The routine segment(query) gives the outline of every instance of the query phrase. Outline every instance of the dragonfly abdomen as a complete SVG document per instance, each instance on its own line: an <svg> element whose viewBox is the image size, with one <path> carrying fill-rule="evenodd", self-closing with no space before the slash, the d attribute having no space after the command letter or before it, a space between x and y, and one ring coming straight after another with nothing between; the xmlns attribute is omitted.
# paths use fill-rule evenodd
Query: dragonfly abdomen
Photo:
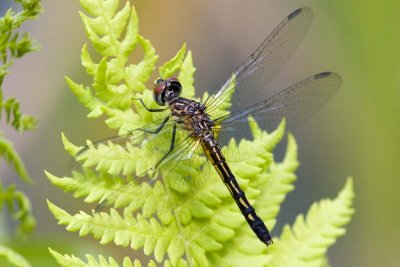
<svg viewBox="0 0 400 267"><path fill-rule="evenodd" d="M235 177L231 171L219 147L217 142L211 133L207 133L201 140L201 143L205 154L212 164L227 187L235 201L241 212L245 218L251 228L255 233L259 239L267 245L267 246L272 244L272 239L268 230L265 224L256 213L254 208L249 202L243 190L242 190L237 182Z"/></svg>

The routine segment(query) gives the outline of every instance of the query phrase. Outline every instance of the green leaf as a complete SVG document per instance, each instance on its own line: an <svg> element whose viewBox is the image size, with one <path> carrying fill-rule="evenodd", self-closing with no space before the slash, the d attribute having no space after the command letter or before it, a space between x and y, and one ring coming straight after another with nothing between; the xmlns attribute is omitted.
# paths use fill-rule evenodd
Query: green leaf
<svg viewBox="0 0 400 267"><path fill-rule="evenodd" d="M22 192L17 190L15 185L11 185L6 189L3 188L2 184L0 184L0 209L3 207L4 203L7 204L8 209L11 214L13 219L19 221L19 224L17 228L17 234L24 238L28 234L32 232L36 224L35 218L33 217L32 212L31 204L29 200L26 195Z"/></svg>
<svg viewBox="0 0 400 267"><path fill-rule="evenodd" d="M75 256L73 255L63 255L49 248L50 253L51 253L58 263L62 266L71 267L69 266L80 267L78 266L87 267L91 267L95 266L104 267L120 267L118 266L127 267L140 267L144 266L153 267L157 266L153 260L150 260L147 265L144 265L137 259L132 262L129 257L124 257L122 265L119 265L112 257L108 257L108 259L101 255L98 256L97 259L93 256L88 254L86 255L87 263L84 262ZM181 264L176 266L182 266ZM163 265L166 266L171 266L169 265Z"/></svg>
<svg viewBox="0 0 400 267"><path fill-rule="evenodd" d="M137 39L139 35L138 32L138 25L139 21L134 6L131 7L131 12L129 20L127 25L126 34L124 39L121 43L121 53L124 57L128 57L135 47L137 43Z"/></svg>
<svg viewBox="0 0 400 267"><path fill-rule="evenodd" d="M140 93L146 88L144 84L148 81L152 72L155 68L155 63L159 57L155 53L155 49L151 44L149 40L147 40L139 35L138 38L138 42L142 48L144 53L143 60L138 64L132 64L128 66L125 70L125 74L127 86L129 88L135 92L139 92Z"/></svg>
<svg viewBox="0 0 400 267"><path fill-rule="evenodd" d="M48 177L52 184L62 189L67 192L72 191L75 198L80 198L85 197L84 201L88 203L97 203L103 200L112 193L120 188L124 185L124 179L117 177L110 181L110 177L105 174L97 177L96 173L89 169L85 169L83 174L76 171L74 171L72 177L66 177L60 178L53 175L46 171L45 172L46 176ZM121 192L122 194L125 192Z"/></svg>
<svg viewBox="0 0 400 267"><path fill-rule="evenodd" d="M297 146L293 136L289 134L287 148L284 159L282 163L272 163L268 171L269 177L264 177L266 178L263 183L257 183L262 189L256 202L255 207L258 213L264 220L270 229L272 230L276 222L276 218L280 209L280 207L286 197L287 194L294 189L293 183L296 179L295 171L296 171L299 164L297 160ZM271 136L270 140L277 138L276 140L281 139L280 137L283 133L282 129L285 128L281 125ZM277 143L273 141L269 144L265 140L266 147L270 146L275 147ZM268 151L272 153L272 150ZM260 136L257 140L261 138Z"/></svg>
<svg viewBox="0 0 400 267"><path fill-rule="evenodd" d="M289 135L289 140L288 145L283 163L275 163L273 157L272 151L283 137L285 126L284 120L275 131L271 133L267 133L260 130L254 121L250 124L255 139L250 142L245 140L241 141L237 148L233 141L226 150L237 150L237 153L242 153L246 155L245 160L230 163L232 170L236 175L242 188L246 193L247 198L255 200L254 206L258 214L264 221L269 229L272 230L281 204L287 193L293 189L292 184L296 177L294 173L298 164L297 159L297 148L293 137ZM213 266L238 266L245 261L251 262L251 266L267 266L271 260L271 256L267 254L267 248L256 238L254 234L242 218L241 214L237 212L238 219L240 219L239 227L236 227L236 232L234 240L226 241L223 245L223 249L211 254L211 262Z"/></svg>
<svg viewBox="0 0 400 267"><path fill-rule="evenodd" d="M271 252L274 256L273 262L273 266L322 266L326 260L325 258L326 250L335 242L338 237L342 236L345 232L344 226L350 221L354 211L352 207L354 195L352 178L348 178L347 182L337 197L333 200L326 199L322 200L318 203L314 203L310 208L306 216L300 215L296 218L294 225L290 228L287 224L283 230L280 240L276 242L277 244Z"/></svg>
<svg viewBox="0 0 400 267"><path fill-rule="evenodd" d="M193 195L193 200L189 202L188 207L195 220L191 219L192 223L188 228L184 227L185 235L189 236L194 235L198 237L188 244L190 249L196 251L194 260L200 264L204 263L204 259L206 251L217 251L222 249L220 242L224 242L229 243L235 236L232 230L243 225L244 221L230 197L223 183L213 173L213 178L204 183L201 183L196 190L196 195ZM120 189L123 183L122 180L114 178L115 183L111 185L106 176L102 178L95 176L93 172L82 175L75 172L74 178L57 178L47 174L52 183L68 191L74 191L74 197L85 197L85 201L91 202L100 200L109 195L114 191ZM136 232L131 238L123 242L119 239L118 243L122 242L124 244L133 242L135 250L147 244L146 250L148 254L154 250L158 252L156 259L161 261L167 249L170 261L175 262L180 259L175 256L178 255L182 256L183 250L177 251L178 245L172 243L177 237L178 230L175 226L174 234L162 242L157 242L158 246L151 241L156 236L160 236L161 232L156 232L149 237L149 231L146 231L146 235L142 236ZM143 211L147 217L156 211L155 209L150 207L146 208L143 195L147 195L148 200L150 197L157 198L159 194L156 189L150 193L147 189L130 187L130 189L121 191L117 194L118 198L107 204L112 204L114 201L118 207L132 203L136 203L135 209L139 208L144 204ZM116 226L109 223L102 226L106 229L101 230L107 232L107 239L102 239L102 242L115 240L119 233L115 231ZM205 219L210 226L210 230L206 232L198 231L200 230L192 225L197 221L204 221ZM130 230L135 229L135 225L144 224L144 219L139 222L134 220L126 228ZM103 148L99 147L93 155L87 156L88 159L93 159ZM89 221L93 221L91 225L100 225L94 214ZM101 237L90 227L85 225L85 229L92 229L90 232L97 238ZM104 155L112 155L112 151L106 150L110 148L104 145ZM275 139L275 143L279 141L275 136L276 134L267 135L266 139ZM267 149L271 149L275 146L266 140ZM258 160L253 158L248 160L258 164L263 164ZM66 225L76 225L75 221L71 220ZM264 151L259 144L254 144L260 151ZM283 131L283 125L278 132L282 137ZM74 218L80 218L82 214L74 215ZM118 217L112 221L120 221L122 217ZM124 229L124 238L129 237ZM109 216L116 216L115 210ZM140 194L131 194L134 192L143 192ZM107 183L107 189L103 190L100 188L105 187ZM59 221L66 221L58 216ZM104 171L109 169L103 164L101 165L105 167ZM264 157L267 163L270 158ZM133 206L129 206L128 210L132 210ZM85 216L87 222L90 217ZM79 228L72 228L75 232ZM225 204L228 210L224 211ZM221 197L227 201L222 202ZM106 214L102 213L104 220ZM175 250L169 250L174 246ZM202 179L198 176L197 181ZM262 168L257 171L264 171ZM137 240L144 240L138 243ZM165 246L169 242L170 246ZM221 196L220 191L224 192Z"/></svg>
<svg viewBox="0 0 400 267"><path fill-rule="evenodd" d="M186 50L186 44L183 44L181 48L175 56L175 57L168 61L162 66L159 69L160 76L164 78L168 78L172 76L177 70L181 68L183 60Z"/></svg>
<svg viewBox="0 0 400 267"><path fill-rule="evenodd" d="M148 255L154 253L158 262L161 262L167 251L168 245L172 240L177 238L176 228L172 227L163 227L154 219L138 221L130 216L125 216L121 217L116 210L112 209L109 214L103 212L97 213L93 211L91 216L81 211L79 214L71 215L48 201L49 208L55 217L59 220L59 224L63 224L67 226L67 230L73 232L78 231L81 236L90 234L97 238L101 238L100 243L105 244L113 241L116 244L124 247L129 246L136 249L140 247L144 249L144 253Z"/></svg>
<svg viewBox="0 0 400 267"><path fill-rule="evenodd" d="M65 150L72 156L74 157L79 154L79 153L83 148L84 147L79 147L72 144L67 138L64 134L63 132L62 134L62 139Z"/></svg>
<svg viewBox="0 0 400 267"><path fill-rule="evenodd" d="M77 84L70 79L66 79L71 89L78 97L83 104L91 110L88 117L93 118L100 116L104 113L109 114L109 121L121 121L117 114L123 113L129 110L136 92L143 92L146 83L155 67L155 62L158 57L155 52L149 41L138 35L138 19L134 8L127 2L121 10L117 12L118 1L81 1L86 10L92 10L88 13L96 17L91 18L82 13L81 16L85 26L87 34L92 43L95 48L103 57L100 63L93 62L87 50L87 45L84 46L81 53L82 63L86 69L87 73L94 76L94 83L92 88ZM138 64L131 64L127 65L128 57L135 47L137 43L143 48L144 55L143 61ZM136 122L134 121L113 127L119 127L122 132ZM123 32L127 33L122 37ZM113 123L110 125L117 125Z"/></svg>
<svg viewBox="0 0 400 267"><path fill-rule="evenodd" d="M0 66L0 91L2 95L2 93L1 86L5 77L9 74L8 68L12 65L12 62L7 62L9 63L5 63L5 64ZM1 103L3 103L3 97L1 94ZM0 108L0 116L1 114L2 108L1 110Z"/></svg>
<svg viewBox="0 0 400 267"><path fill-rule="evenodd" d="M72 255L62 255L55 251L50 248L49 249L49 250L52 255L60 266L77 266L75 267L82 266L89 266L86 264L78 258Z"/></svg>
<svg viewBox="0 0 400 267"><path fill-rule="evenodd" d="M19 254L11 249L4 246L0 245L0 257L3 257L7 259L9 263L13 266L20 267L31 267L31 266L27 260Z"/></svg>
<svg viewBox="0 0 400 267"><path fill-rule="evenodd" d="M11 55L16 58L19 58L28 53L33 51L37 51L38 49L37 44L29 37L28 33L25 33L20 39L17 32L12 38L9 47Z"/></svg>
<svg viewBox="0 0 400 267"><path fill-rule="evenodd" d="M20 58L26 54L38 49L36 42L26 33L18 32L20 27L26 20L35 19L42 10L42 8L39 0L14 0L21 5L18 12L10 7L0 19L0 60L2 61L0 65L0 119L4 120L2 115L5 115L5 123L9 125L20 133L36 128L37 120L32 116L22 114L19 102L14 98L4 99L2 86L4 80L9 73L9 68L13 64L13 60ZM13 219L19 221L16 233L23 237L32 231L35 225L35 220L32 214L31 205L29 200L23 192L16 190L16 186L12 184L7 188L3 188L3 184L0 181L0 211L5 203ZM32 182L21 159L15 150L12 143L5 139L0 133L0 157L13 167L18 176L25 182ZM0 257L4 257L11 266L30 266L27 260L20 255L9 248L0 245Z"/></svg>
<svg viewBox="0 0 400 267"><path fill-rule="evenodd" d="M16 30L27 20L35 19L42 10L39 0L32 0L28 1L15 1L20 2L22 6L22 10L16 13L12 8L8 9L4 16L0 18L0 51L1 59L5 65L8 61L7 51L12 58L19 58L29 52L37 50L37 46L35 42L31 39L27 33L24 33L21 38L20 35Z"/></svg>
<svg viewBox="0 0 400 267"><path fill-rule="evenodd" d="M178 161L172 163L167 161L176 154L168 155L164 165L154 171L154 167L167 152L172 138L170 123L155 135L139 130L143 127L156 131L168 112L148 112L142 102L149 108L156 108L151 90L146 87L155 69L158 57L150 41L139 34L139 22L135 9L128 2L122 6L118 0L80 0L87 14L81 14L88 38L100 57L100 62L94 62L85 43L81 53L82 64L89 75L93 77L92 86L80 85L67 78L67 82L76 96L89 110L89 119L104 115L106 125L123 136L95 143L88 140L85 147L74 146L63 134L64 147L82 167L82 171L73 171L71 175L61 178L46 172L51 183L87 203L100 203L97 211L80 211L73 215L48 201L49 208L59 223L65 225L68 231L77 232L82 236L91 235L102 244L111 243L144 253L155 260L147 266L287 266L276 264L280 262L290 262L292 255L281 253L277 244L285 244L285 240L274 237L275 245L269 248L259 241L246 222L223 182L201 151L179 146L188 135L183 131L177 131L175 145L183 152ZM281 205L289 192L294 189L295 172L299 164L297 158L297 147L294 137L289 134L286 153L282 162L275 161L273 151L285 135L285 120L271 134L261 130L254 119L249 117L249 128L253 136L252 140L230 140L222 150L240 186L270 230L274 228ZM182 97L195 99L194 77L195 69L191 53L184 43L174 57L159 67L159 74L164 78L177 75L183 87ZM86 256L86 263L75 257L52 252L59 263L68 266L75 264L79 266L119 266L112 258ZM228 114L231 107L230 98L234 90L236 78L233 74L223 102L209 113L214 117ZM143 50L143 59L133 63L127 59L136 48ZM326 248L318 256L320 266L327 265ZM345 209L347 203L343 202L336 207ZM143 266L139 261L135 260L133 266ZM210 96L206 92L202 98L203 102ZM330 240L335 240L337 236L331 235ZM191 143L195 149L199 144ZM132 265L129 259L125 263Z"/></svg>
<svg viewBox="0 0 400 267"><path fill-rule="evenodd" d="M90 75L94 76L94 74L97 68L97 64L94 63L87 49L87 44L84 44L84 45L81 51L81 60L82 64L85 68L87 73Z"/></svg>
<svg viewBox="0 0 400 267"><path fill-rule="evenodd" d="M117 9L119 4L119 0L112 0L102 1L96 0L98 1L88 0L80 0L80 5L84 8L86 12L93 16L97 17L103 15L108 17L112 17L115 13Z"/></svg>
<svg viewBox="0 0 400 267"><path fill-rule="evenodd" d="M95 118L101 116L103 113L102 109L102 105L103 105L101 101L95 98L89 88L85 88L83 85L79 85L77 84L67 77L65 77L66 80L71 90L77 97L80 102L88 108L92 110L91 111L88 115L89 118Z"/></svg>
<svg viewBox="0 0 400 267"><path fill-rule="evenodd" d="M36 128L37 122L37 120L32 116L23 115L20 110L20 105L18 101L14 98L10 98L8 99L2 103L2 107L4 110L6 114L6 119L7 123L11 125L16 130L22 133L22 132Z"/></svg>
<svg viewBox="0 0 400 267"><path fill-rule="evenodd" d="M179 72L178 78L184 90L182 95L185 97L189 98L193 98L194 96L194 79L193 77L196 69L193 65L193 63L191 51L190 50L187 54L187 55L182 64L180 74Z"/></svg>
<svg viewBox="0 0 400 267"><path fill-rule="evenodd" d="M21 158L20 158L18 154L15 150L12 143L0 136L0 156L13 166L14 169L20 178L26 182L32 182L31 178L30 178L24 165Z"/></svg>

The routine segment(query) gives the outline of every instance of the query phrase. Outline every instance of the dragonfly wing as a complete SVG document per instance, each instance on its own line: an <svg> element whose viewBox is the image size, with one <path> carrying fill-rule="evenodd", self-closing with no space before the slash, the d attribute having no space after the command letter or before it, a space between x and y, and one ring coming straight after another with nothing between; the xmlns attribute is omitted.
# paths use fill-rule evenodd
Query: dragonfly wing
<svg viewBox="0 0 400 267"><path fill-rule="evenodd" d="M94 144L90 144L79 152L76 157L78 161L82 161L85 168L95 169L102 176L106 175L109 180L98 189L97 198L100 203L95 210L103 212L106 207L125 208L124 213L129 212L136 217L137 223L155 216L161 220L169 219L173 209L180 208L196 196L199 188L205 185L204 180L214 176L207 174L211 169L207 160L202 154L198 140L192 137L191 133L181 129L176 129L174 146L171 146L173 133L176 123L173 119L168 120L162 129L158 128L165 119L158 121L132 131L128 134L105 139ZM153 132L159 130L156 134L150 133L145 131ZM134 168L126 168L133 164ZM150 152L146 158L146 151ZM123 166L123 169L114 166ZM96 201L93 197L90 201Z"/></svg>
<svg viewBox="0 0 400 267"><path fill-rule="evenodd" d="M78 157L84 154L92 147L100 146L101 145L105 145L110 142L123 145L127 142L134 144L139 144L150 137L152 136L152 132L156 132L158 128L162 125L165 120L168 120L163 126L158 133L165 133L171 131L174 121L167 119L171 116L166 117L149 124L145 126L134 129L123 135L109 137L89 144L80 149L76 155ZM147 131L143 131L144 128Z"/></svg>
<svg viewBox="0 0 400 267"><path fill-rule="evenodd" d="M90 143L78 152L75 157L85 168L94 168L98 171L114 175L122 174L127 175L137 174L153 166L162 156L168 152L169 146L164 144L171 144L173 128L176 122L167 117L161 120L131 131L127 134L104 139L94 143Z"/></svg>
<svg viewBox="0 0 400 267"><path fill-rule="evenodd" d="M294 128L313 114L325 104L337 91L340 87L342 81L338 74L330 72L325 72L310 77L289 87L273 96L250 107L215 119L216 126L222 129L230 129L227 133L232 132L234 137L242 137L245 133L244 129L248 129L248 125L249 121L254 120L258 123L261 128L271 130L275 129L278 123L285 117L288 128Z"/></svg>
<svg viewBox="0 0 400 267"><path fill-rule="evenodd" d="M245 106L250 106L252 101L257 96L257 92L264 93L267 85L277 74L301 42L307 32L313 16L312 10L308 8L302 8L293 12L283 21L279 25L262 43L252 55L246 60L229 76L225 80L216 94L209 97L204 103L207 109L210 114L224 102L231 98L233 109L236 105Z"/></svg>
<svg viewBox="0 0 400 267"><path fill-rule="evenodd" d="M174 150L162 161L158 163L152 168L127 181L126 184L109 194L99 205L98 211L103 210L105 206L111 205L116 208L127 208L126 212L128 211L133 214L141 214L136 218L138 223L145 219L156 217L164 222L170 220L173 211L196 197L196 196L206 184L206 180L212 177L209 173L211 169L207 160L198 150L199 142L190 136L188 136L175 145Z"/></svg>

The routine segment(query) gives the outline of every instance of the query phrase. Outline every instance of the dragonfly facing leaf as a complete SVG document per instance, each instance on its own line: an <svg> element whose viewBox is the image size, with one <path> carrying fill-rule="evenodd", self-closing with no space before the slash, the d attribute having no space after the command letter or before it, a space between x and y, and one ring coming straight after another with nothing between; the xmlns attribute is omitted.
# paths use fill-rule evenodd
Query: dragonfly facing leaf
<svg viewBox="0 0 400 267"><path fill-rule="evenodd" d="M160 108L148 108L143 100L138 99L148 112L160 112L169 111L165 117L147 126L135 129L126 135L107 140L116 147L115 151L126 151L132 158L145 146L147 151L157 153L161 155L156 162L148 162L144 159L138 162L134 168L126 168L123 164L108 167L122 169L124 174L133 175L131 181L119 189L104 197L99 207L112 203L116 206L128 205L133 212L142 211L142 218L156 213L161 221L173 209L179 207L191 199L207 180L208 173L213 167L220 177L252 230L259 239L268 246L273 243L267 227L249 201L228 164L230 158L223 155L221 148L227 145L229 135L239 139L247 135L249 122L255 122L263 129L275 127L284 117L289 127L293 127L302 122L325 104L341 86L341 78L334 72L323 72L312 76L289 87L267 98L267 86L302 41L312 20L312 11L308 8L301 8L288 15L250 56L218 87L216 93L208 97L203 103L181 97L182 87L178 79L171 77L164 77L157 80L154 89L154 99ZM128 189L134 200L127 204L122 200ZM88 160L87 148L78 154L78 160ZM251 151L242 151L236 158L251 157ZM102 150L103 142L91 148ZM150 188L155 189L153 194L149 194ZM263 99L258 102L253 99Z"/></svg>

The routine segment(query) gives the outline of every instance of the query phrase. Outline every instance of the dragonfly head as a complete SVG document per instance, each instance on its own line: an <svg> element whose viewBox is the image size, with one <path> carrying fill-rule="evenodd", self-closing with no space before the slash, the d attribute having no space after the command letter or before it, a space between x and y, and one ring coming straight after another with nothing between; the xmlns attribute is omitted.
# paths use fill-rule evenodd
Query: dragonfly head
<svg viewBox="0 0 400 267"><path fill-rule="evenodd" d="M182 87L178 79L174 78L169 78L165 80L162 79L158 79L155 84L155 86L153 90L154 96L154 98L158 105L163 106L167 103L170 102L179 96L182 90Z"/></svg>

